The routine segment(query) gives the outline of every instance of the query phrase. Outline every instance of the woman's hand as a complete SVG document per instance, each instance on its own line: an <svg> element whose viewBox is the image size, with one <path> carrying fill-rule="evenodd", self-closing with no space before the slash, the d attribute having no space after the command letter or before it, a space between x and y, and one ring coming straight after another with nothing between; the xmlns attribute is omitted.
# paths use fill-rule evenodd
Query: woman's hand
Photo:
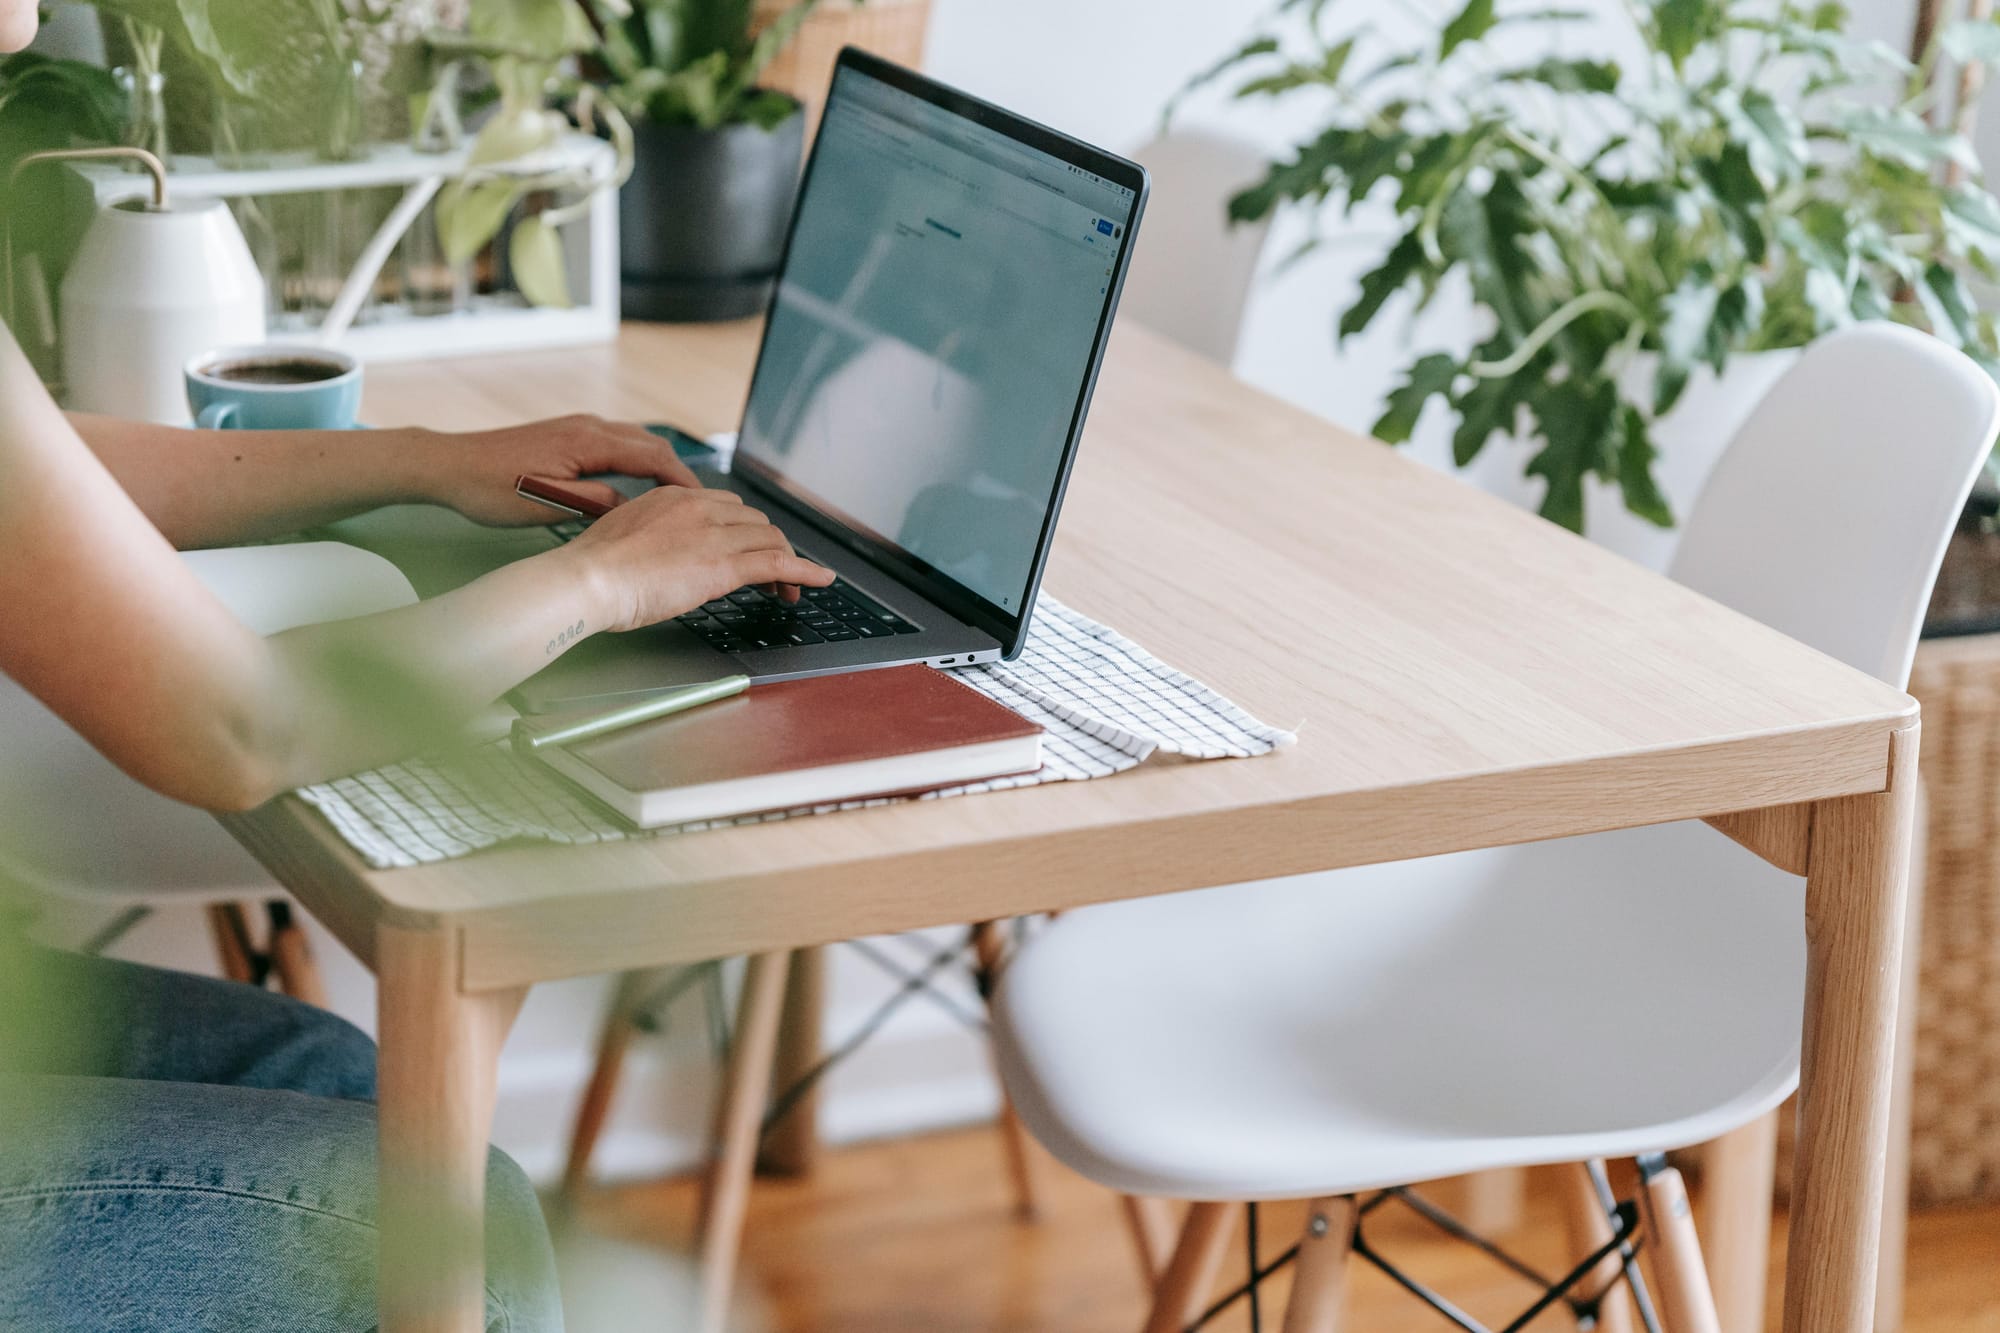
<svg viewBox="0 0 2000 1333"><path fill-rule="evenodd" d="M425 489L433 499L480 523L495 526L522 526L550 523L556 516L548 507L515 494L515 479L525 474L567 482L612 504L620 498L608 485L576 480L592 474L615 473L654 479L667 486L699 488L700 482L667 442L635 424L609 421L595 415L579 414L490 431L425 436L418 448L428 453L423 465L430 479Z"/></svg>
<svg viewBox="0 0 2000 1333"><path fill-rule="evenodd" d="M782 533L762 514L728 491L662 487L616 507L547 559L580 560L601 608L596 623L614 632L663 622L746 585L828 586L835 579L832 571L797 556Z"/></svg>

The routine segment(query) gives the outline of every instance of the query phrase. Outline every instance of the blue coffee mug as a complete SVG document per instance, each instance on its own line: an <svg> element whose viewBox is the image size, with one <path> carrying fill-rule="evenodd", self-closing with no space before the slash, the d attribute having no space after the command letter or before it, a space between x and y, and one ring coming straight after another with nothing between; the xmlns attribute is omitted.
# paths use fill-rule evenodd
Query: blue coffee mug
<svg viewBox="0 0 2000 1333"><path fill-rule="evenodd" d="M188 360L184 369L187 397L198 427L242 429L351 429L357 424L362 380L360 363L347 353L328 347L268 343L215 349Z"/></svg>

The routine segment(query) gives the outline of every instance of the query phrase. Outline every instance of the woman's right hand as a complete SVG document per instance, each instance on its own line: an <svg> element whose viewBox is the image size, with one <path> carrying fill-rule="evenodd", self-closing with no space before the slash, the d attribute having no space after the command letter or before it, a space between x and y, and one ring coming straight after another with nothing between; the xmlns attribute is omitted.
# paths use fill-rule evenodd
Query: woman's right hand
<svg viewBox="0 0 2000 1333"><path fill-rule="evenodd" d="M601 602L604 628L614 631L635 629L674 618L746 585L829 586L834 572L795 555L783 534L762 514L729 491L661 486L620 505L594 522L555 555L579 561Z"/></svg>

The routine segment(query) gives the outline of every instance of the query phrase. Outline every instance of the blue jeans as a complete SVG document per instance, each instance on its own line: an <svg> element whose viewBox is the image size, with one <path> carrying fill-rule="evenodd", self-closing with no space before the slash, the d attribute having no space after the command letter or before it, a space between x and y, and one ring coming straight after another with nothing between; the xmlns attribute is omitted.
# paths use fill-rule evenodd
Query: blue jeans
<svg viewBox="0 0 2000 1333"><path fill-rule="evenodd" d="M0 933L0 1328L74 1333L269 1329L297 1333L362 1333L375 1327L375 1054L366 1036L332 1014L247 986L7 943ZM518 1166L495 1150L487 1162L487 1329L515 1333L561 1330L561 1318L548 1234L532 1188Z"/></svg>

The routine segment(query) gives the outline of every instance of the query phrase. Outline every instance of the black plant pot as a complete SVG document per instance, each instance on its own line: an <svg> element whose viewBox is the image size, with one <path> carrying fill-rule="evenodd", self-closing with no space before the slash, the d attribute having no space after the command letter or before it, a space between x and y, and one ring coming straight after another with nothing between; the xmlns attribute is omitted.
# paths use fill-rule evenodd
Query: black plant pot
<svg viewBox="0 0 2000 1333"><path fill-rule="evenodd" d="M682 322L727 320L760 313L766 304L798 186L804 138L804 116L798 111L770 131L745 122L708 130L641 122L635 125L635 168L619 199L623 314L629 318Z"/></svg>

